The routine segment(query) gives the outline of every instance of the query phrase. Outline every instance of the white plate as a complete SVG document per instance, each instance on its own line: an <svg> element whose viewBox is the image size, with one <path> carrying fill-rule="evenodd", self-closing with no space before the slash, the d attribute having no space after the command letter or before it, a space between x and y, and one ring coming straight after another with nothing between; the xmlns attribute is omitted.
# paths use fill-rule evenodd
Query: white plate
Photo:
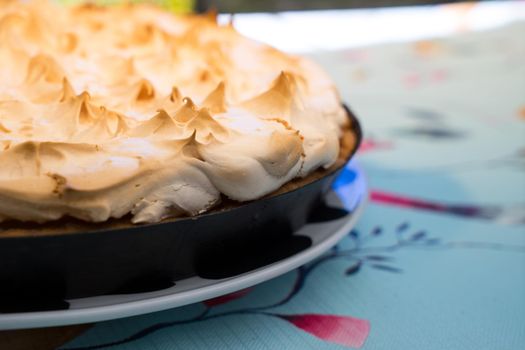
<svg viewBox="0 0 525 350"><path fill-rule="evenodd" d="M0 330L46 327L96 322L154 312L198 302L240 290L268 280L290 271L316 258L336 244L339 240L345 236L356 223L362 212L366 203L367 196L366 183L363 173L355 163L351 162L336 182L334 188L327 194L326 201L329 207L349 209L349 214L337 219L316 223L308 224L293 234L307 236L312 240L312 245L307 249L279 261L237 276L218 280L214 280L194 277L176 282L175 286L155 292L103 296L68 300L70 307L66 310L0 314Z"/></svg>

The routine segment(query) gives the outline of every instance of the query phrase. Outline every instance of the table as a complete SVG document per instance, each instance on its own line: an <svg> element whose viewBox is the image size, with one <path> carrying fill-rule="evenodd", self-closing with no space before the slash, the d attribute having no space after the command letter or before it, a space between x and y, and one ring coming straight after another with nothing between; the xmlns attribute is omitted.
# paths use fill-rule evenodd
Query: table
<svg viewBox="0 0 525 350"><path fill-rule="evenodd" d="M525 1L378 10L245 15L234 18L240 31L291 51L306 53L325 67L335 80L344 99L361 119L366 135L357 159L369 175L370 203L363 218L340 244L317 262L247 290L207 303L211 310L204 319L196 319L206 306L202 303L152 314L84 326L0 334L0 340L14 348L32 348L19 340L28 334L36 349L51 348L72 338L62 349L98 349L114 343L113 349L442 349L525 349ZM283 304L255 314L249 310L285 299L301 274L308 274L299 290Z"/></svg>

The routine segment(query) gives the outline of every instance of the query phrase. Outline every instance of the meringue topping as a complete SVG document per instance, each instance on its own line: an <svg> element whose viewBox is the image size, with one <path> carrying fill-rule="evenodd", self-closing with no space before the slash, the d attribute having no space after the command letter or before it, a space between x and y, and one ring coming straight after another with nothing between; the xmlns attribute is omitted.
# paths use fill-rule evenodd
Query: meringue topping
<svg viewBox="0 0 525 350"><path fill-rule="evenodd" d="M200 214L218 204L222 194L236 201L254 200L274 191L293 178L306 176L319 167L329 168L336 160L339 152L339 138L345 115L332 82L318 66L307 59L289 55L243 37L230 25L220 26L209 16L176 16L149 5L130 5L103 7L88 5L63 7L44 1L22 2L4 0L0 9L0 178L0 219L43 222L70 216L91 222L100 222L130 214L134 223L156 222L169 217Z"/></svg>

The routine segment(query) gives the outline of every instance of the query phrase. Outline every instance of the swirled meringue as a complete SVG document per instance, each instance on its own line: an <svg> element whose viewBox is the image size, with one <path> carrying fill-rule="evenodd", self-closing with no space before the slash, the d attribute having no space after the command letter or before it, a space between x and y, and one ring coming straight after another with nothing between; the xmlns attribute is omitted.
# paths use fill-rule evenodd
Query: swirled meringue
<svg viewBox="0 0 525 350"><path fill-rule="evenodd" d="M203 213L219 203L222 195L238 201L253 200L273 192L292 179L306 176L319 167L327 168L336 161L339 151L339 138L345 119L336 90L331 81L318 66L306 59L288 55L243 37L230 26L220 26L211 17L178 17L147 5L129 5L109 8L92 6L60 7L47 2L6 1L0 9L0 193L0 220L14 220L44 222L69 216L88 221L101 222L131 214L133 223L154 222L170 217Z"/></svg>

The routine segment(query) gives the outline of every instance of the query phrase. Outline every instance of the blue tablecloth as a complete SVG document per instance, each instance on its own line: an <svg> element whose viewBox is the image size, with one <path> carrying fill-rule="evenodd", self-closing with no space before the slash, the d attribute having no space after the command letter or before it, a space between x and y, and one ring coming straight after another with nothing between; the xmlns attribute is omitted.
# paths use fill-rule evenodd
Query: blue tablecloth
<svg viewBox="0 0 525 350"><path fill-rule="evenodd" d="M472 32L460 21L456 31L443 38L367 47L355 47L311 54L334 77L344 99L360 118L365 130L365 140L357 158L370 178L370 204L356 228L334 249L319 260L290 273L250 289L204 303L137 317L99 323L64 347L90 349L116 344L115 349L345 349L525 349L525 21L518 22L483 32ZM439 8L434 11L477 11L476 6ZM525 15L525 5L522 1L511 6Z"/></svg>

